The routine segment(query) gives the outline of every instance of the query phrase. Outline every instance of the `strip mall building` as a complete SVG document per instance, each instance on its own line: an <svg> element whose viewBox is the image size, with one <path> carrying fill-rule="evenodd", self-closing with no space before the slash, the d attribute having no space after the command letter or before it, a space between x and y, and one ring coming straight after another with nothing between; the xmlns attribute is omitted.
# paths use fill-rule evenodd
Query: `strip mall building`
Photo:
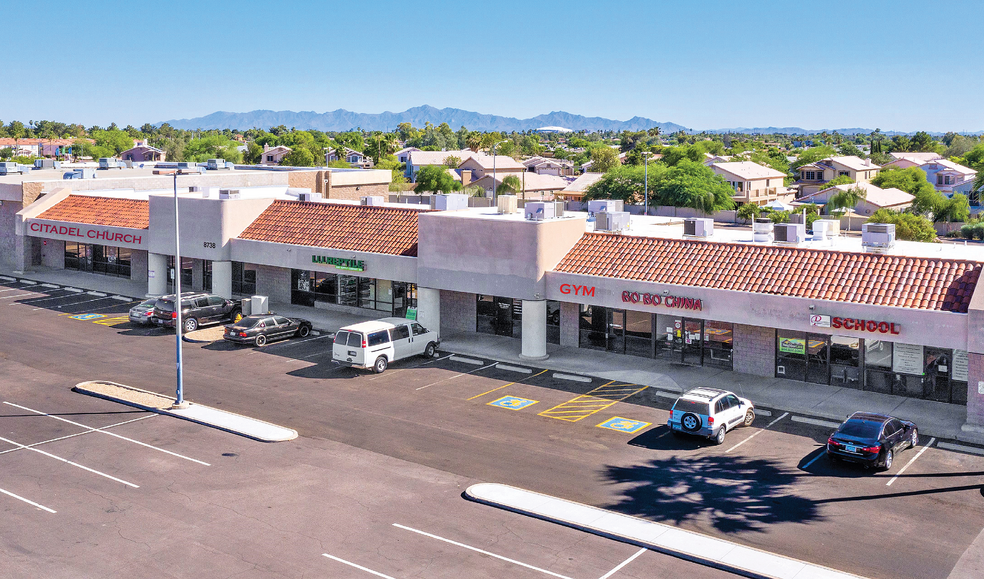
<svg viewBox="0 0 984 579"><path fill-rule="evenodd" d="M591 233L584 212L540 221L526 221L522 214L498 215L493 208L435 212L424 206L369 206L351 202L300 201L288 187L241 188L237 195L220 195L217 186L179 194L182 259L180 274L191 287L226 295L265 295L277 303L364 313L368 317L404 315L414 307L421 322L442 332L484 332L515 338L517 351L530 360L545 358L550 344L608 351L615 366L626 355L722 368L753 375L832 385L967 406L968 427L984 426L984 291L978 291L984 251L973 247L899 242L885 253L867 252L857 238L793 245L752 242L751 232L718 233L707 239L682 238L682 226L633 221L631 234ZM174 200L169 191L59 191L49 193L16 214L17 269L60 268L78 270L80 275L115 275L146 283L150 296L169 292L174 271Z"/></svg>

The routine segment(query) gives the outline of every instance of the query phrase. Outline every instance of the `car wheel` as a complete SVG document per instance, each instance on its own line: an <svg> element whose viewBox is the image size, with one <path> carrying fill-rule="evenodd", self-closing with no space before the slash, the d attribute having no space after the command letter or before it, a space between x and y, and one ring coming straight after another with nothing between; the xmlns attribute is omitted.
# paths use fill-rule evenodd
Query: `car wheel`
<svg viewBox="0 0 984 579"><path fill-rule="evenodd" d="M301 325L298 330L297 335L302 338L306 337L310 335L311 329L306 325Z"/></svg>
<svg viewBox="0 0 984 579"><path fill-rule="evenodd" d="M242 320L243 316L241 310L237 310L239 309L233 311L231 316L231 320L233 323L237 323Z"/></svg>
<svg viewBox="0 0 984 579"><path fill-rule="evenodd" d="M258 335L255 339L255 345L261 347L267 344L267 340L266 336L262 335Z"/></svg>
<svg viewBox="0 0 984 579"><path fill-rule="evenodd" d="M377 374L383 373L386 369L388 365L387 360L384 356L379 356L376 360L373 366L373 372Z"/></svg>
<svg viewBox="0 0 984 579"><path fill-rule="evenodd" d="M552 325L559 325L560 319L560 312L558 311L551 314L550 319Z"/></svg>
<svg viewBox="0 0 984 579"><path fill-rule="evenodd" d="M752 425L755 417L755 412L750 408L745 414L743 425L747 427Z"/></svg>
<svg viewBox="0 0 984 579"><path fill-rule="evenodd" d="M717 434L714 438L715 445L720 445L724 443L726 436L727 431L726 427L722 425Z"/></svg>
<svg viewBox="0 0 984 579"><path fill-rule="evenodd" d="M918 432L916 428L913 428L913 429L910 440L910 448L915 448L918 444Z"/></svg>
<svg viewBox="0 0 984 579"><path fill-rule="evenodd" d="M436 353L436 345L432 342L427 345L424 352L424 356L428 358L433 358Z"/></svg>
<svg viewBox="0 0 984 579"><path fill-rule="evenodd" d="M194 332L198 329L199 325L197 319L193 318L187 318L183 323L183 328L186 333Z"/></svg>
<svg viewBox="0 0 984 579"><path fill-rule="evenodd" d="M892 466L894 455L893 451L890 448L885 455L883 470L889 470Z"/></svg>
<svg viewBox="0 0 984 579"><path fill-rule="evenodd" d="M698 430L701 426L701 421L699 417L695 414L691 413L685 413L681 420L681 424L685 430L690 431L694 431Z"/></svg>

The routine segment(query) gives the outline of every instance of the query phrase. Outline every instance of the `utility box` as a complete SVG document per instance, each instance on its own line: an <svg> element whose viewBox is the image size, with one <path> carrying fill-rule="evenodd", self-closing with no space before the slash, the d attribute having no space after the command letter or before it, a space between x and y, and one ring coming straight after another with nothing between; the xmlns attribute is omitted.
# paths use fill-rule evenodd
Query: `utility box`
<svg viewBox="0 0 984 579"><path fill-rule="evenodd" d="M543 220L555 218L555 206L553 202L527 202L524 206L524 215L527 220L541 221Z"/></svg>
<svg viewBox="0 0 984 579"><path fill-rule="evenodd" d="M517 195L499 195L497 198L497 209L499 214L515 214L518 210Z"/></svg>
<svg viewBox="0 0 984 579"><path fill-rule="evenodd" d="M268 296L254 295L250 298L251 304L250 306L251 314L263 314L269 312L269 300Z"/></svg>
<svg viewBox="0 0 984 579"><path fill-rule="evenodd" d="M871 223L864 223L862 226L862 245L865 250L871 250L875 251L888 249L894 246L896 236L894 224Z"/></svg>
<svg viewBox="0 0 984 579"><path fill-rule="evenodd" d="M835 237L839 236L840 226L840 220L836 219L819 219L814 221L814 229L815 231L818 223L822 223L826 224L826 231L828 237Z"/></svg>
<svg viewBox="0 0 984 579"><path fill-rule="evenodd" d="M360 198L360 204L364 206L382 206L384 202L384 197L380 196L364 196Z"/></svg>
<svg viewBox="0 0 984 579"><path fill-rule="evenodd" d="M714 226L713 219L709 218L686 218L684 221L684 236L689 237L704 238L712 236Z"/></svg>
<svg viewBox="0 0 984 579"><path fill-rule="evenodd" d="M607 200L592 200L588 202L588 213L592 215L599 212L620 212L624 210L624 202L621 200L615 200L609 199Z"/></svg>
<svg viewBox="0 0 984 579"><path fill-rule="evenodd" d="M600 211L594 215L595 221L595 231L604 231L615 232L628 229L629 223L629 213L624 211Z"/></svg>
<svg viewBox="0 0 984 579"><path fill-rule="evenodd" d="M241 300L242 315L247 316L252 314L251 305L252 307L252 302L251 298L245 298Z"/></svg>
<svg viewBox="0 0 984 579"><path fill-rule="evenodd" d="M462 194L440 194L430 196L430 205L431 209L446 211L464 210L468 208L468 202L469 196Z"/></svg>
<svg viewBox="0 0 984 579"><path fill-rule="evenodd" d="M769 218L756 218L753 224L753 242L762 243L768 243L773 240L774 224Z"/></svg>
<svg viewBox="0 0 984 579"><path fill-rule="evenodd" d="M806 239L806 233L805 224L799 223L778 223L774 225L774 239L776 243L794 244L803 243Z"/></svg>

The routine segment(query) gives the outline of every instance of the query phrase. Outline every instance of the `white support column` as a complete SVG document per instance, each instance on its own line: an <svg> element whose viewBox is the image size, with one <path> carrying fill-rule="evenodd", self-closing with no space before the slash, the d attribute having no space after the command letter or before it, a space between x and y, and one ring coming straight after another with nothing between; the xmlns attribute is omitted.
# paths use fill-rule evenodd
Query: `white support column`
<svg viewBox="0 0 984 579"><path fill-rule="evenodd" d="M13 273L18 274L22 274L30 270L32 252L35 241L34 237L23 235L15 235L14 269Z"/></svg>
<svg viewBox="0 0 984 579"><path fill-rule="evenodd" d="M441 316L440 307L440 290L431 288L417 287L417 319L425 328L437 332L440 337Z"/></svg>
<svg viewBox="0 0 984 579"><path fill-rule="evenodd" d="M546 323L547 309L545 300L522 300L522 351L520 358L531 360L544 360L548 358L546 350Z"/></svg>
<svg viewBox="0 0 984 579"><path fill-rule="evenodd" d="M168 277L167 259L166 255L148 252L147 258L148 260L148 282L147 297L153 297L160 296L166 294Z"/></svg>
<svg viewBox="0 0 984 579"><path fill-rule="evenodd" d="M232 299L232 261L212 261L212 286L210 289L211 293L218 295L227 299ZM205 288L207 292L210 288Z"/></svg>

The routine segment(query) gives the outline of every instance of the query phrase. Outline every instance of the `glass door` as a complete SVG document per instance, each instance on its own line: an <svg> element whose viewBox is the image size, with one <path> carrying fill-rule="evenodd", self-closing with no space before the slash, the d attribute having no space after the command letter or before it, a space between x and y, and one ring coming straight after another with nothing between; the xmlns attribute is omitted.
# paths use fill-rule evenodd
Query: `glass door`
<svg viewBox="0 0 984 579"><path fill-rule="evenodd" d="M828 335L809 334L807 338L807 361L806 382L821 384L830 384L830 364L829 366L830 340Z"/></svg>
<svg viewBox="0 0 984 579"><path fill-rule="evenodd" d="M703 343L703 320L686 319L684 322L682 357L682 361L687 364L698 365L702 365Z"/></svg>
<svg viewBox="0 0 984 579"><path fill-rule="evenodd" d="M611 352L620 353L625 353L625 310L610 310L610 318L608 323L607 340L607 350Z"/></svg>
<svg viewBox="0 0 984 579"><path fill-rule="evenodd" d="M951 368L952 351L948 349L943 349L931 347L926 347L924 351L924 365L925 371L923 377L923 394L926 399L949 403L951 399L950 374Z"/></svg>
<svg viewBox="0 0 984 579"><path fill-rule="evenodd" d="M777 330L777 340L776 377L804 381L806 376L807 364L806 355L807 345L806 334L802 332L785 330Z"/></svg>

